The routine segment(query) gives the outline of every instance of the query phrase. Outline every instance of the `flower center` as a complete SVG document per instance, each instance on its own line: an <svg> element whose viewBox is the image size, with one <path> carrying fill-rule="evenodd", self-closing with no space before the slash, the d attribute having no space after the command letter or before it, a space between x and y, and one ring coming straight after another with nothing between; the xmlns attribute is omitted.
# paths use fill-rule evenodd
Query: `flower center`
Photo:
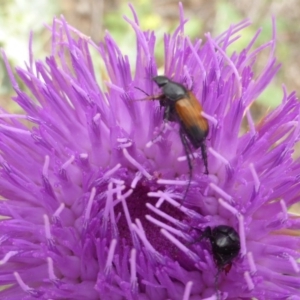
<svg viewBox="0 0 300 300"><path fill-rule="evenodd" d="M120 216L117 222L117 227L119 232L119 236L125 239L127 244L134 248L137 240L144 247L150 249L152 247L157 251L164 255L174 258L176 258L178 254L178 248L161 234L160 230L165 226L175 227L170 220L172 219L180 221L184 218L184 214L178 209L167 202L164 202L161 207L156 208L157 199L148 195L154 190L150 183L146 181L143 181L138 183L130 196L126 198L126 201L122 200L115 208L115 215ZM153 217L153 212L157 213Z"/></svg>

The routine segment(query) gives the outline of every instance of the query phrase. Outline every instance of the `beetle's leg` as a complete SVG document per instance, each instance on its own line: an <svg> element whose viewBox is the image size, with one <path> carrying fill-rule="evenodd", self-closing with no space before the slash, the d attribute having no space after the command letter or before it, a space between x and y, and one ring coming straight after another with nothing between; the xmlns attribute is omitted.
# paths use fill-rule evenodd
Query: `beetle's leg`
<svg viewBox="0 0 300 300"><path fill-rule="evenodd" d="M208 163L207 156L206 145L204 141L201 144L201 151L202 157L204 164L205 170L205 174L209 174L208 169Z"/></svg>
<svg viewBox="0 0 300 300"><path fill-rule="evenodd" d="M151 100L160 100L162 96L162 94L158 95L152 95L152 96L145 92L145 91L138 87L135 87L135 89L137 89L145 94L147 97L140 99L134 101L138 101Z"/></svg>
<svg viewBox="0 0 300 300"><path fill-rule="evenodd" d="M148 141L147 147L149 147L155 143L158 139L164 132L166 127L167 122L169 121L168 119L170 115L170 106L165 106L165 108L163 118L163 123L161 128L158 134L149 142Z"/></svg>
<svg viewBox="0 0 300 300"><path fill-rule="evenodd" d="M191 152L190 150L191 150L190 146L187 139L186 135L181 125L180 129L180 133L179 131L180 136L184 149L187 159L189 171L189 179L188 184L185 191L182 201L182 203L183 203L187 195L188 191L189 190L192 178L192 165L190 156Z"/></svg>

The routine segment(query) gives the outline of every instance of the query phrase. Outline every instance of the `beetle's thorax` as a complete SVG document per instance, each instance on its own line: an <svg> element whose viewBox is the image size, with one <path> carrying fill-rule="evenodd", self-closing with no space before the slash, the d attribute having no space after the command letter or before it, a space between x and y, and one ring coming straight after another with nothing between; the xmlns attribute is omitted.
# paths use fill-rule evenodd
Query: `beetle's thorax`
<svg viewBox="0 0 300 300"><path fill-rule="evenodd" d="M177 101L181 99L186 98L188 95L187 89L183 86L177 83L170 81L162 87L162 91L165 96L166 97L170 100L173 101Z"/></svg>

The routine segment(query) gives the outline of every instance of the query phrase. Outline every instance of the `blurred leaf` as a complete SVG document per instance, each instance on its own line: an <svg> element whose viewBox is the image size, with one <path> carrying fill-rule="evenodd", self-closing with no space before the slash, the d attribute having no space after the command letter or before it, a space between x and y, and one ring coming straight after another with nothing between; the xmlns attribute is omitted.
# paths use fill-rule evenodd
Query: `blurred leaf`
<svg viewBox="0 0 300 300"><path fill-rule="evenodd" d="M278 106L281 102L282 101L283 93L281 87L279 87L275 84L273 83L268 86L268 87L260 96L257 100L258 103L260 103L269 108L274 108Z"/></svg>

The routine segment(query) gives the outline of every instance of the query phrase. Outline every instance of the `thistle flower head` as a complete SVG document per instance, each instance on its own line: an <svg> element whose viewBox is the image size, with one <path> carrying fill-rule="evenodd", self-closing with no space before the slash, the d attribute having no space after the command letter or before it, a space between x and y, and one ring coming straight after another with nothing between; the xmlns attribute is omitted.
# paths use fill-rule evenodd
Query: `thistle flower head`
<svg viewBox="0 0 300 300"><path fill-rule="evenodd" d="M294 146L299 140L299 118L300 106L294 92L288 95L284 87L282 103L257 125L251 118L250 106L268 85L279 69L274 56L275 44L275 28L270 41L254 49L259 30L244 50L228 55L227 47L233 45L249 22L245 21L233 26L215 39L206 33L204 40L191 41L184 33L185 20L180 6L180 24L173 34L164 36L165 56L164 74L192 90L203 107L203 116L209 121L209 134L206 140L209 174L204 174L204 166L198 149L194 154L192 183L182 206L181 201L186 188L189 171L183 146L179 136L179 123L168 121L162 134L163 112L158 101L134 101L144 97L139 88L151 96L161 92L151 78L159 73L154 56L155 33L141 30L133 9L134 21L126 19L136 33L137 51L135 66L130 65L128 57L121 52L117 44L107 32L103 44L97 45L67 24L63 18L54 21L50 29L52 34L52 53L44 61L35 61L30 48L30 59L26 68L16 68L17 74L30 91L26 93L19 87L3 53L4 60L16 94L14 101L24 110L24 114L9 114L2 109L0 117L0 191L2 199L0 206L0 281L6 287L0 293L2 299L158 299L234 299L255 297L259 299L295 299L300 297L299 284L299 238L297 233L299 218L288 211L299 200L300 188L299 183L300 161L292 157ZM241 249L227 275L221 270L216 284L217 268L209 241L198 237L208 226L212 228L220 225L230 226L238 232ZM93 46L101 58L106 71L106 80L97 81L90 50ZM256 57L263 51L269 51L268 61L259 73L254 72ZM241 134L241 125L246 121L248 125L247 131Z"/></svg>

